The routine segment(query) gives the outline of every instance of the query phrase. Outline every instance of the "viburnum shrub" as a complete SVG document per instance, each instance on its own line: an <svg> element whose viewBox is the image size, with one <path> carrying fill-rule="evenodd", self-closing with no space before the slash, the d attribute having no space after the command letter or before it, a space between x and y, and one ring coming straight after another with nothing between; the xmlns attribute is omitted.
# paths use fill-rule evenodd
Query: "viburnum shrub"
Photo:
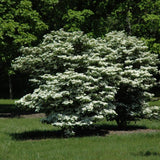
<svg viewBox="0 0 160 160"><path fill-rule="evenodd" d="M141 115L142 111L146 104L147 97L151 95L146 91L154 84L154 79L152 76L157 70L155 63L156 63L156 55L149 53L143 43L135 37L128 37L122 32L113 32L109 33L103 38L90 38L82 32L66 32L62 30L57 31L53 31L49 34L45 35L43 41L36 47L24 47L20 50L24 53L21 57L16 58L12 65L15 70L18 70L29 74L32 82L36 84L36 88L33 93L28 94L17 101L17 105L33 108L38 112L42 112L46 113L46 118L42 121L59 127L61 127L64 131L65 135L74 135L74 126L87 126L105 117L109 120L116 120L119 126L125 126L128 120L132 120Z"/></svg>

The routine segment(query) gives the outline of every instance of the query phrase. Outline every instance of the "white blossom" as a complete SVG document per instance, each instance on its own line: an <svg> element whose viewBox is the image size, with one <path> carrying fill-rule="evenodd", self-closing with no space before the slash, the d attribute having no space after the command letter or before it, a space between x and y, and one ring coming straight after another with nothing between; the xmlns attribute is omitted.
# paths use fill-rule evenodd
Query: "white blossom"
<svg viewBox="0 0 160 160"><path fill-rule="evenodd" d="M33 108L38 112L44 112L48 115L44 121L53 125L61 127L66 127L67 131L65 132L71 132L71 127L78 125L78 126L89 125L95 121L107 117L107 119L116 119L119 113L115 110L121 106L127 107L127 114L132 117L142 112L143 107L147 98L152 96L147 90L155 84L155 79L153 77L153 73L159 72L156 66L157 60L157 55L148 52L144 43L135 37L128 36L123 32L111 32L106 34L104 38L90 38L82 32L66 32L62 30L57 31L53 31L49 34L45 35L42 43L35 47L22 47L21 51L24 53L19 57L14 60L12 66L15 70L19 70L22 72L27 73L32 77L32 81L38 86L33 92L21 98L17 103L20 106ZM156 108L146 108L143 113L145 114L149 114L153 113L150 109L155 110L159 110ZM158 115L154 112L154 116Z"/></svg>

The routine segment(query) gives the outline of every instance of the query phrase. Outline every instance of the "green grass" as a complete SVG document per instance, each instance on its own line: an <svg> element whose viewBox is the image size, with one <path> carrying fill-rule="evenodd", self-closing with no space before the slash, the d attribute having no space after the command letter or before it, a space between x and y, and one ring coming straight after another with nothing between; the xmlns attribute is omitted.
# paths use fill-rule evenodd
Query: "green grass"
<svg viewBox="0 0 160 160"><path fill-rule="evenodd" d="M14 105L14 104L16 100L14 99L0 99L0 105Z"/></svg>
<svg viewBox="0 0 160 160"><path fill-rule="evenodd" d="M117 129L116 122L102 122L97 125L95 129L90 129L89 132L83 131L79 132L78 136L72 138L64 139L60 130L49 125L41 124L38 118L32 118L28 119L20 118L0 118L0 160L160 160L160 132L152 133L139 133L116 135L111 135L107 134L107 129ZM136 121L136 124L132 121L129 128L143 128L156 129L160 130L160 122L155 120L151 121L147 120ZM14 105L14 100L0 99L0 106L10 105ZM148 103L151 105L156 105L160 106L160 100L157 99Z"/></svg>
<svg viewBox="0 0 160 160"><path fill-rule="evenodd" d="M0 115L4 113L16 113L18 110L15 104L15 100L11 99L0 99Z"/></svg>
<svg viewBox="0 0 160 160"><path fill-rule="evenodd" d="M75 137L66 139L61 136L61 132L56 128L49 125L41 124L38 118L32 118L28 119L20 118L0 118L0 160L160 160L160 132L154 133L140 133L117 135L110 135L106 133L106 136L86 135L85 134L81 137ZM160 121L155 121L143 120L137 123L137 127L145 127L155 129L160 129ZM109 127L116 128L114 121L107 124L103 123L99 123L101 127Z"/></svg>
<svg viewBox="0 0 160 160"><path fill-rule="evenodd" d="M0 115L4 113L12 113L10 114L14 116L15 115L24 114L22 113L26 114L30 113L34 113L34 110L29 108L24 108L26 109L22 108L18 108L15 104L15 101L18 99L0 99Z"/></svg>
<svg viewBox="0 0 160 160"><path fill-rule="evenodd" d="M160 97L153 97L151 101L149 103L150 106L160 106Z"/></svg>
<svg viewBox="0 0 160 160"><path fill-rule="evenodd" d="M149 104L151 106L160 106L160 100L156 100L158 101L150 101Z"/></svg>

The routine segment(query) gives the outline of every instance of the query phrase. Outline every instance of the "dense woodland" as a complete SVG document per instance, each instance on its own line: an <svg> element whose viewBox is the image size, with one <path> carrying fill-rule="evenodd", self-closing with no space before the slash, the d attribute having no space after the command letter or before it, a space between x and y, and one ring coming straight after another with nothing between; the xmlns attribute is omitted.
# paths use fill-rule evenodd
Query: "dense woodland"
<svg viewBox="0 0 160 160"><path fill-rule="evenodd" d="M82 31L92 37L102 37L108 32L116 30L118 31L123 30L129 35L136 36L144 40L149 48L150 52L157 53L160 55L160 6L160 0L118 0L73 0L9 0L1 0L0 3L0 85L0 98L18 98L31 90L28 86L27 75L23 75L19 73L14 73L11 67L11 61L21 54L18 50L23 46L33 46L42 41L43 35L53 30L58 30L63 27L65 31ZM157 94L158 87L153 91ZM159 78L156 74L157 80L159 82Z"/></svg>

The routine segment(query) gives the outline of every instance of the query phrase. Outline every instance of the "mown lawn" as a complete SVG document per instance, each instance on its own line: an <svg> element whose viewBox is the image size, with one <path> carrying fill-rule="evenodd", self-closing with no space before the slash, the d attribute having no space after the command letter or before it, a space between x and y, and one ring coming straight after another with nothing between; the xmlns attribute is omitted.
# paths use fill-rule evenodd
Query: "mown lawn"
<svg viewBox="0 0 160 160"><path fill-rule="evenodd" d="M14 99L0 99L0 105L14 105L16 100Z"/></svg>
<svg viewBox="0 0 160 160"><path fill-rule="evenodd" d="M160 106L160 100L156 100L154 101L150 101L149 104L151 106Z"/></svg>
<svg viewBox="0 0 160 160"><path fill-rule="evenodd" d="M108 134L106 133L98 136L98 132L107 128L117 129L115 123L111 123L107 124L103 122L96 126L97 128L97 132L87 134L88 132L78 136L66 139L62 137L61 131L49 125L42 124L39 122L40 118L0 118L0 160L160 160L160 132L148 133L138 133L115 135ZM141 120L135 125L133 122L132 124L134 128L143 128L160 129L160 122L158 121Z"/></svg>
<svg viewBox="0 0 160 160"><path fill-rule="evenodd" d="M15 105L15 101L18 99L0 99L0 118L2 114L3 115L7 113L9 113L13 116L16 115L25 114L34 113L34 110L32 109L26 108L25 110L21 108L19 108Z"/></svg>

